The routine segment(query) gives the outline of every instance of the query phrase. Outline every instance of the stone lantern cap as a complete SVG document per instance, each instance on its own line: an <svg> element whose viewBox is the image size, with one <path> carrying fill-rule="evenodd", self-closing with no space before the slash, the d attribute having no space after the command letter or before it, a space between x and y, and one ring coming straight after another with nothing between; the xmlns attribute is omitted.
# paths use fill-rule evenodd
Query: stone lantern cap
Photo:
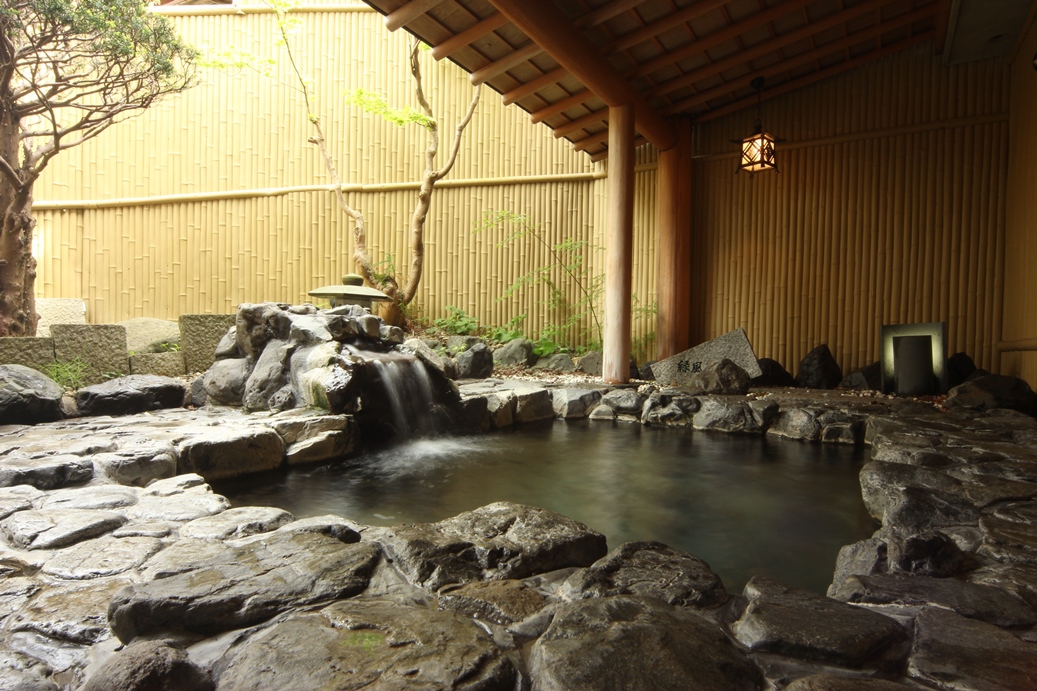
<svg viewBox="0 0 1037 691"><path fill-rule="evenodd" d="M319 298L329 299L333 307L354 304L370 308L373 302L387 302L392 299L380 291L363 285L363 278L355 274L348 274L342 277L342 284L325 286L309 291L308 295Z"/></svg>

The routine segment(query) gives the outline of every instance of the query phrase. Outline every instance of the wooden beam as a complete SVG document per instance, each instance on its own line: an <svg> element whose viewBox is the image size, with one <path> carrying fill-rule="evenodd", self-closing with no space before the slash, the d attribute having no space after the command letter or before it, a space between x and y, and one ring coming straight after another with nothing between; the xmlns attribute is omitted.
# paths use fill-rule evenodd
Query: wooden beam
<svg viewBox="0 0 1037 691"><path fill-rule="evenodd" d="M902 15L884 24L878 24L807 52L801 53L774 64L765 69L751 73L733 81L724 83L673 103L662 110L667 113L673 114L687 111L697 106L704 105L709 101L725 95L732 94L737 90L749 87L753 79L760 77L768 78L786 72L806 63L810 63L856 44L882 35L882 34L931 15L931 9L923 8L914 12ZM769 89L768 96L773 95L773 91ZM755 100L755 94L750 97Z"/></svg>
<svg viewBox="0 0 1037 691"><path fill-rule="evenodd" d="M634 137L635 129L635 109L630 104L610 107L607 219L603 341L603 378L606 383L624 383L629 380L631 309L633 224L635 168Z"/></svg>
<svg viewBox="0 0 1037 691"><path fill-rule="evenodd" d="M559 82L567 76L568 72L563 67L559 67L546 73L535 79L520 85L506 92L502 96L503 105L510 105L524 98L533 94L542 88Z"/></svg>
<svg viewBox="0 0 1037 691"><path fill-rule="evenodd" d="M676 135L669 123L646 101L626 79L622 77L579 30L570 22L550 0L489 0L492 5L586 87L610 106L631 105L636 113L636 129L660 150L666 150L675 144Z"/></svg>
<svg viewBox="0 0 1037 691"><path fill-rule="evenodd" d="M445 0L412 0L384 17L384 21L387 28L391 31L396 31L420 16L442 3Z"/></svg>
<svg viewBox="0 0 1037 691"><path fill-rule="evenodd" d="M763 99L766 100L855 68L861 65L887 56L932 39L933 35L932 31L927 31L921 34L902 40L852 59L767 89L763 93ZM697 122L705 122L743 109L757 102L754 94L721 107L708 111L697 117Z"/></svg>
<svg viewBox="0 0 1037 691"><path fill-rule="evenodd" d="M554 137L561 138L578 131L586 127L600 123L608 123L608 108L597 110L570 122L553 129Z"/></svg>
<svg viewBox="0 0 1037 691"><path fill-rule="evenodd" d="M589 100L594 99L594 96L588 90L584 89L564 99L531 113L531 120L535 125L570 109L580 106Z"/></svg>
<svg viewBox="0 0 1037 691"><path fill-rule="evenodd" d="M662 95L687 87L738 66L746 64L762 56L830 29L849 20L866 13L879 10L890 0L867 0L841 13L832 15L816 22L810 23L796 30L776 36L757 45L735 53L728 57L701 68L692 71L680 77L658 84L652 91L653 95Z"/></svg>
<svg viewBox="0 0 1037 691"><path fill-rule="evenodd" d="M694 41L687 45L659 56L640 65L632 71L629 77L642 77L686 59L702 53L711 48L733 39L742 34L797 10L817 0L789 0L767 10Z"/></svg>
<svg viewBox="0 0 1037 691"><path fill-rule="evenodd" d="M448 56L508 23L507 17L497 13L480 21L462 32L451 37L432 48L431 53L436 60L440 60Z"/></svg>
<svg viewBox="0 0 1037 691"><path fill-rule="evenodd" d="M575 21L576 26L583 28L599 25L610 19L643 3L646 0L614 0L614 1L583 16Z"/></svg>
<svg viewBox="0 0 1037 691"><path fill-rule="evenodd" d="M701 0L681 10L668 14L657 20L625 35L619 37L616 41L609 45L608 53L623 51L652 39L662 33L704 15L713 10L726 4L729 0Z"/></svg>
<svg viewBox="0 0 1037 691"><path fill-rule="evenodd" d="M658 236L656 248L657 267L656 272L657 311L656 334L657 358L661 360L690 348L690 332L692 251L692 126L690 118L682 118L677 122L678 144L668 151L660 152L658 162L657 194Z"/></svg>
<svg viewBox="0 0 1037 691"><path fill-rule="evenodd" d="M532 42L483 67L470 73L470 80L473 85L480 85L516 66L531 59L545 52L536 42Z"/></svg>

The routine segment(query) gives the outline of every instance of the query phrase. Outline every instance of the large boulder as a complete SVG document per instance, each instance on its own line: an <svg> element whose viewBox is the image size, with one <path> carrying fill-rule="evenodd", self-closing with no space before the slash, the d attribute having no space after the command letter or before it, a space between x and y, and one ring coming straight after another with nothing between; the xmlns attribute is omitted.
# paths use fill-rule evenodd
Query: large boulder
<svg viewBox="0 0 1037 691"><path fill-rule="evenodd" d="M527 339L519 338L510 341L502 347L493 352L493 359L496 364L503 366L528 366L532 365L537 361L537 357L534 352L534 346L533 342Z"/></svg>
<svg viewBox="0 0 1037 691"><path fill-rule="evenodd" d="M883 656L901 657L906 653L907 631L894 619L863 608L853 606L809 592L790 588L766 578L755 577L746 585L744 594L749 602L741 617L730 627L735 638L753 652L772 653L854 667L861 666Z"/></svg>
<svg viewBox="0 0 1037 691"><path fill-rule="evenodd" d="M208 673L193 663L183 648L166 641L141 641L132 643L117 652L98 667L90 676L79 691L110 691L117 689L124 691L209 691L216 687Z"/></svg>
<svg viewBox="0 0 1037 691"><path fill-rule="evenodd" d="M882 381L881 362L877 361L857 370L846 376L839 384L839 388L858 390L882 391Z"/></svg>
<svg viewBox="0 0 1037 691"><path fill-rule="evenodd" d="M750 385L750 377L744 369L729 359L723 358L705 367L702 371L692 374L689 381L685 386L691 395L711 394L722 395L742 395L748 392Z"/></svg>
<svg viewBox="0 0 1037 691"><path fill-rule="evenodd" d="M832 389L837 387L843 379L842 369L834 358L827 344L821 344L808 353L800 363L796 379L797 385L803 388L826 389Z"/></svg>
<svg viewBox="0 0 1037 691"><path fill-rule="evenodd" d="M167 408L178 408L183 406L187 392L184 382L179 379L154 375L129 375L98 384L81 388L75 394L76 403L81 416L120 416Z"/></svg>
<svg viewBox="0 0 1037 691"><path fill-rule="evenodd" d="M366 589L372 573L381 559L381 551L372 543L345 544L336 538L318 533L274 531L261 540L237 546L210 542L208 557L195 550L187 552L185 562L168 566L160 578L126 587L113 596L108 614L111 630L122 641L127 643L141 635L167 631L184 631L209 634L256 624L289 609L353 596ZM200 546L211 541L183 539Z"/></svg>
<svg viewBox="0 0 1037 691"><path fill-rule="evenodd" d="M521 578L561 568L589 565L606 553L605 537L578 522L548 510L503 502L498 502L434 523L401 525L370 532L373 538L382 543L398 568L410 582L434 591L450 584L461 584L480 580Z"/></svg>
<svg viewBox="0 0 1037 691"><path fill-rule="evenodd" d="M493 354L485 343L478 341L466 350L458 354L456 358L457 366L457 378L462 379L483 379L488 377L493 373L494 361Z"/></svg>
<svg viewBox="0 0 1037 691"><path fill-rule="evenodd" d="M794 387L797 385L796 380L784 367L780 362L770 358L761 358L758 362L761 371L760 375L751 379L750 384L753 387Z"/></svg>
<svg viewBox="0 0 1037 691"><path fill-rule="evenodd" d="M518 674L512 661L495 644L493 638L468 617L453 612L380 601L342 601L318 611L294 613L230 649L221 664L219 684L221 691L264 689L473 689L509 691L518 687Z"/></svg>
<svg viewBox="0 0 1037 691"><path fill-rule="evenodd" d="M628 542L616 548L587 568L577 571L566 580L561 590L562 596L572 599L626 595L654 598L670 605L701 608L715 607L728 601L730 597L722 584L720 577L712 571L707 563L691 554L677 550L656 542Z"/></svg>
<svg viewBox="0 0 1037 691"><path fill-rule="evenodd" d="M15 424L31 424L59 420L64 416L60 404L64 392L58 384L38 371L22 365L0 365L0 425Z"/></svg>
<svg viewBox="0 0 1037 691"><path fill-rule="evenodd" d="M970 410L983 411L999 408L1011 409L1037 417L1037 395L1025 380L1016 377L988 374L970 380L951 389L944 404L949 408L964 408Z"/></svg>
<svg viewBox="0 0 1037 691"><path fill-rule="evenodd" d="M757 668L727 638L721 630L690 611L669 606L655 599L625 596L577 600L559 608L546 632L532 646L529 663L534 688L550 691L574 689L680 689L710 691L721 689L728 691L763 689L763 678Z"/></svg>

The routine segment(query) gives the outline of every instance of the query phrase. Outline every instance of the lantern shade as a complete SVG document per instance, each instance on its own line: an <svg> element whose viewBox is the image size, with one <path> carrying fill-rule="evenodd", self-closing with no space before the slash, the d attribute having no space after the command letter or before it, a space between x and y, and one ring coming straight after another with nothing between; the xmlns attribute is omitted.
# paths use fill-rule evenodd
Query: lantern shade
<svg viewBox="0 0 1037 691"><path fill-rule="evenodd" d="M762 130L762 127L758 124L756 130L753 134L742 141L742 151L739 169L752 173L769 170L777 170L775 151L775 138Z"/></svg>

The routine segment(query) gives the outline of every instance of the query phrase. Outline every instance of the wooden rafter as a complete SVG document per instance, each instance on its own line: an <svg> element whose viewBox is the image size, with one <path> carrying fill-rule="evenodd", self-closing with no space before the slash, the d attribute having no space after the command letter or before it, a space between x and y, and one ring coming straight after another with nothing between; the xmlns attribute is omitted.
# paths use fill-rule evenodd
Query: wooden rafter
<svg viewBox="0 0 1037 691"><path fill-rule="evenodd" d="M405 26L446 0L412 0L386 16L384 20L387 28L391 31L395 31Z"/></svg>
<svg viewBox="0 0 1037 691"><path fill-rule="evenodd" d="M440 60L473 43L507 24L507 18L503 15L496 13L478 22L466 30L457 34L433 47L431 52L435 59Z"/></svg>

